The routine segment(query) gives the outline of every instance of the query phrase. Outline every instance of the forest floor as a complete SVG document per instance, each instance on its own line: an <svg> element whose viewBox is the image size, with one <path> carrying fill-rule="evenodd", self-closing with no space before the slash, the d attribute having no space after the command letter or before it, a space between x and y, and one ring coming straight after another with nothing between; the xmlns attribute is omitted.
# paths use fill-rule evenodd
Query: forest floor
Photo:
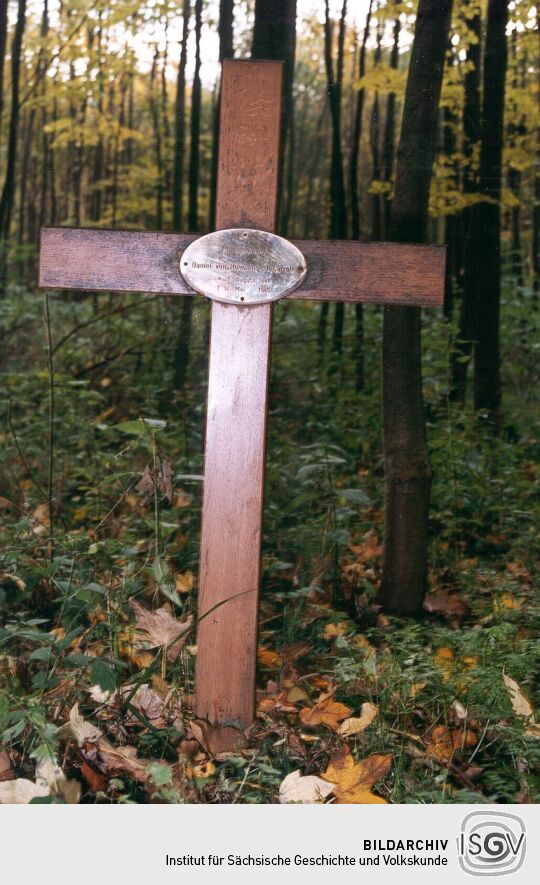
<svg viewBox="0 0 540 885"><path fill-rule="evenodd" d="M182 394L173 392L173 367L181 304L174 298L49 295L54 374L52 397L42 294L15 288L1 306L2 345L0 518L3 554L0 576L0 800L111 802L271 802L290 801L440 803L539 802L540 725L534 719L539 696L538 609L532 581L540 560L538 488L540 440L538 367L540 311L507 281L503 309L504 421L496 439L471 414L448 401L448 360L453 330L438 314L424 312L425 395L433 472L429 597L422 617L398 620L374 605L381 565L383 475L379 377L381 312L365 309L365 391L355 391L354 311L347 307L342 359L317 349L318 310L311 305L278 304L275 311L264 538L256 725L245 735L192 718L195 635L185 629L195 615L207 353L208 306L196 299L189 380ZM53 490L52 527L47 500Z"/></svg>

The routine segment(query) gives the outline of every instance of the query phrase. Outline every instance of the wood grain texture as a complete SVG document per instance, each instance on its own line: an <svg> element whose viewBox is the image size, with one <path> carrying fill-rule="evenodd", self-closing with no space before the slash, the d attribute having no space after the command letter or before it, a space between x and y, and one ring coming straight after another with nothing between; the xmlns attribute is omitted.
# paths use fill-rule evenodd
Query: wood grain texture
<svg viewBox="0 0 540 885"><path fill-rule="evenodd" d="M183 251L198 235L155 232L115 231L63 228L43 228L41 234L40 269L39 285L48 288L150 293L176 295L195 294L183 280L179 271L179 263ZM442 307L444 292L445 247L388 243L364 243L353 241L293 240L307 259L308 274L301 287L288 296L288 300L324 300L434 307Z"/></svg>
<svg viewBox="0 0 540 885"><path fill-rule="evenodd" d="M198 611L199 622L196 679L196 714L212 721L246 727L252 723L254 716L258 608L266 436L267 396L272 312L272 305L243 308L213 302L212 311L203 506ZM218 229L237 226L273 230L276 220L281 108L282 65L274 62L225 62L222 80L216 223Z"/></svg>

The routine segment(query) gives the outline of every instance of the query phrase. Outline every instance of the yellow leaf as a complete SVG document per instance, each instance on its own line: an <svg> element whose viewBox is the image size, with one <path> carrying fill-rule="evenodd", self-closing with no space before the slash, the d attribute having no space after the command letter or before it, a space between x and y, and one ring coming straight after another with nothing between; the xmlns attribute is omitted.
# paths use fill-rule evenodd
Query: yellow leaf
<svg viewBox="0 0 540 885"><path fill-rule="evenodd" d="M335 784L334 793L339 804L387 804L385 800L373 794L371 790L375 783L383 778L390 769L392 758L391 754L375 754L370 756L358 763L355 762L347 746L343 745L331 759L328 767L323 775L324 779Z"/></svg>
<svg viewBox="0 0 540 885"><path fill-rule="evenodd" d="M175 575L175 586L178 593L190 593L194 586L194 576L192 571L189 570L184 573Z"/></svg>
<svg viewBox="0 0 540 885"><path fill-rule="evenodd" d="M270 669L276 669L280 667L282 662L280 655L276 652L259 645L257 656L259 664Z"/></svg>
<svg viewBox="0 0 540 885"><path fill-rule="evenodd" d="M333 639L339 636L345 635L350 629L350 625L346 621L342 621L337 623L330 623L325 626L323 634L323 638L328 639Z"/></svg>
<svg viewBox="0 0 540 885"><path fill-rule="evenodd" d="M454 665L454 653L450 648L446 647L439 648L434 656L434 663L438 668L443 670L443 680L448 681L451 675Z"/></svg>
<svg viewBox="0 0 540 885"><path fill-rule="evenodd" d="M332 699L332 695L321 695L315 706L311 708L305 707L300 711L299 718L303 725L311 727L315 727L322 724L337 732L339 729L339 722L349 716L351 709L344 704L337 702Z"/></svg>
<svg viewBox="0 0 540 885"><path fill-rule="evenodd" d="M210 761L208 761L202 764L194 766L191 770L191 773L194 779L195 778L205 779L210 777L216 772L216 767L214 763Z"/></svg>
<svg viewBox="0 0 540 885"><path fill-rule="evenodd" d="M360 717L356 718L355 717L349 718L342 722L339 728L339 734L344 737L349 737L364 731L374 720L377 716L379 711L377 706L369 702L366 702L362 704Z"/></svg>

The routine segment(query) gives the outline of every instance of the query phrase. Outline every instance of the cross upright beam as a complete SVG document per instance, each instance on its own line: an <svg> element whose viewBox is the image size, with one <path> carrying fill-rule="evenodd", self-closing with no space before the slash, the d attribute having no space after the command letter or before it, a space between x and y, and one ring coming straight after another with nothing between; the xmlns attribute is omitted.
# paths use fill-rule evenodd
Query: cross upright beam
<svg viewBox="0 0 540 885"><path fill-rule="evenodd" d="M266 432L267 397L272 311L272 303L247 308L213 302L212 312L199 592L199 617L196 677L196 707L198 716L245 727L253 720ZM277 205L282 79L282 62L269 62L262 65L247 61L238 63L224 62L221 103L216 215L216 228L250 227L271 231L275 229Z"/></svg>
<svg viewBox="0 0 540 885"><path fill-rule="evenodd" d="M212 313L198 612L199 618L196 681L196 714L213 722L244 727L252 723L254 712L256 650L267 408L267 393L272 311L272 303L226 304L213 300ZM218 228L252 228L272 232L275 226L278 186L282 69L280 62L225 61L223 66L216 222ZM196 295L180 273L180 260L197 236L173 233L44 228L41 235L40 286L58 289ZM388 305L443 306L445 251L443 247L386 243L296 241L307 266L307 277L285 298L379 303ZM253 273L260 273L256 257Z"/></svg>

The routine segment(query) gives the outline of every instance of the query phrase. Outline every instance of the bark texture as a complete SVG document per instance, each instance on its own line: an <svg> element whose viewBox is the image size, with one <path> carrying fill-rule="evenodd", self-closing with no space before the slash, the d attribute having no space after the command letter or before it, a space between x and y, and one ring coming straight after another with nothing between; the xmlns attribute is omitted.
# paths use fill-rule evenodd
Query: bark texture
<svg viewBox="0 0 540 885"><path fill-rule="evenodd" d="M414 308L385 308L383 339L383 412L386 508L384 557L380 601L386 609L408 614L421 609L427 582L428 517L431 481L422 394L420 311ZM430 182L436 143L438 110L452 5L452 0L420 0L418 9L396 166L396 179L391 221L391 240L423 243L426 236Z"/></svg>

